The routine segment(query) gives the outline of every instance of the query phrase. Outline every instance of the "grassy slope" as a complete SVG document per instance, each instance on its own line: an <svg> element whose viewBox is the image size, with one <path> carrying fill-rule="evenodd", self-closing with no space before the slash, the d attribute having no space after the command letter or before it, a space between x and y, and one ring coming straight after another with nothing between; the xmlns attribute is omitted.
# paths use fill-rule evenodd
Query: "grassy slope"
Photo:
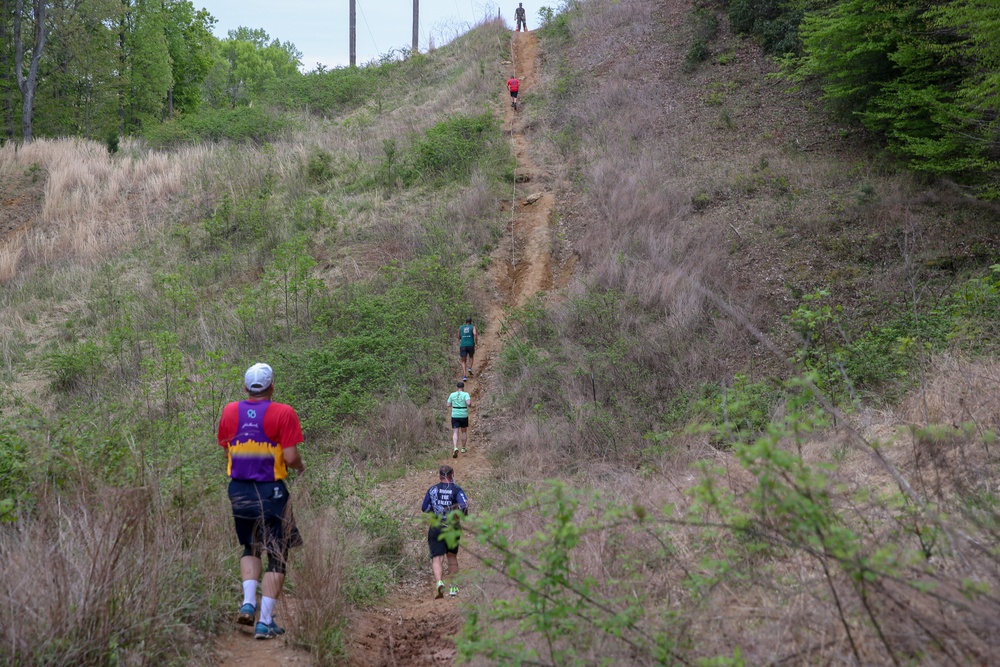
<svg viewBox="0 0 1000 667"><path fill-rule="evenodd" d="M972 279L988 278L997 251L996 208L960 197L943 184L920 185L868 149L858 128L834 126L808 91L795 91L768 76L775 68L751 44L728 37L723 19L709 59L691 70L685 58L694 37L693 8L676 2L655 13L649 3L631 2L613 10L588 2L559 23L549 43L547 92L527 108L539 118L538 138L550 147L554 171L566 164L565 178L573 185L561 211L568 243L580 253L586 268L574 297L548 316L525 312L525 337L512 351L508 393L518 413L540 404L554 420L545 438L567 455L603 453L610 434L630 462L647 432L681 428L690 418L706 418L700 398L717 412L727 387L742 386L756 407L747 430L758 430L782 399L774 381L789 375L782 357L796 357L818 373L821 387L846 403L852 394L871 406L894 402L917 381L920 345L900 351L900 339L919 337L934 350L975 347L990 353L991 311L968 312L950 299ZM773 355L737 321L721 315L719 300L732 304L783 351ZM522 362L542 357L548 361L521 373Z"/></svg>

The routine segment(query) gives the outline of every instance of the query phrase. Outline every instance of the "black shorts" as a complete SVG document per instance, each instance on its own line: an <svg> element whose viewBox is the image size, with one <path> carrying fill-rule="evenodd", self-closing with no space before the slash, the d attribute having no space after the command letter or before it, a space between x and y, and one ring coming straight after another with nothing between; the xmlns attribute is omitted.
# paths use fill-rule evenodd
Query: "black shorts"
<svg viewBox="0 0 1000 667"><path fill-rule="evenodd" d="M266 551L270 554L282 554L289 548L302 545L302 540L292 515L288 492L284 482L262 482L231 480L229 487L229 497L232 505L235 528L240 545L253 547Z"/></svg>
<svg viewBox="0 0 1000 667"><path fill-rule="evenodd" d="M475 345L471 346L460 346L460 357L464 360L468 356L474 356L475 350Z"/></svg>
<svg viewBox="0 0 1000 667"><path fill-rule="evenodd" d="M469 418L467 417L462 418L452 417L451 420L453 429L462 428L468 428L469 424Z"/></svg>
<svg viewBox="0 0 1000 667"><path fill-rule="evenodd" d="M453 549L448 548L447 541L438 539L443 529L438 527L430 527L428 533L428 545L431 558L445 555L449 553L458 555L459 547L457 541Z"/></svg>
<svg viewBox="0 0 1000 667"><path fill-rule="evenodd" d="M518 91L510 91L510 96L513 98L517 98L518 96Z"/></svg>

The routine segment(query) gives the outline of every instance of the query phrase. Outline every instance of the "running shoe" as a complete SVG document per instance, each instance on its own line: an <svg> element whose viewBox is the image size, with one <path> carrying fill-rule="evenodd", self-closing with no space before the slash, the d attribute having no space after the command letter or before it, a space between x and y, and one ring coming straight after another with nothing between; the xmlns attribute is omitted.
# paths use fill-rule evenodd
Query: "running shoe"
<svg viewBox="0 0 1000 667"><path fill-rule="evenodd" d="M459 450L456 446L453 451L453 458L457 458L459 453Z"/></svg>
<svg viewBox="0 0 1000 667"><path fill-rule="evenodd" d="M264 639L272 639L285 633L285 630L279 626L273 621L269 624L258 622L255 628L255 639L261 640Z"/></svg>
<svg viewBox="0 0 1000 667"><path fill-rule="evenodd" d="M467 376L463 376L462 380L463 382L467 380L468 378Z"/></svg>
<svg viewBox="0 0 1000 667"><path fill-rule="evenodd" d="M467 453L467 450L464 446L461 450L461 453Z"/></svg>
<svg viewBox="0 0 1000 667"><path fill-rule="evenodd" d="M458 595L458 587L454 585L452 585L449 590L449 596L453 597Z"/></svg>
<svg viewBox="0 0 1000 667"><path fill-rule="evenodd" d="M436 594L435 599L439 599L443 598L445 586L444 582L439 580L436 586ZM260 624L257 625L260 627Z"/></svg>
<svg viewBox="0 0 1000 667"><path fill-rule="evenodd" d="M468 368L467 370L467 374L468 376L472 376L473 374L473 370L472 368Z"/></svg>
<svg viewBox="0 0 1000 667"><path fill-rule="evenodd" d="M249 626L254 625L255 615L255 605L248 603L244 603L238 612L237 623L241 625L245 625Z"/></svg>

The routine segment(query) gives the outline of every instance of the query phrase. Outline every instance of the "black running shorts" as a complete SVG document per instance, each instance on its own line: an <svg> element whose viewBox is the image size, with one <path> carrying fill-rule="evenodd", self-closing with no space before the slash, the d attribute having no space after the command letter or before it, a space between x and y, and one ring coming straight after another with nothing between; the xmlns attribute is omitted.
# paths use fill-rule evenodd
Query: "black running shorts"
<svg viewBox="0 0 1000 667"><path fill-rule="evenodd" d="M280 554L289 548L302 545L302 540L289 507L289 495L284 482L262 482L231 480L229 487L229 496L232 506L235 527L239 543L244 546L256 546L271 554Z"/></svg>
<svg viewBox="0 0 1000 667"><path fill-rule="evenodd" d="M447 543L439 538L443 528L435 527L430 527L428 533L428 545L431 558L447 555L447 553L458 554L459 548L458 542L453 549L449 549Z"/></svg>

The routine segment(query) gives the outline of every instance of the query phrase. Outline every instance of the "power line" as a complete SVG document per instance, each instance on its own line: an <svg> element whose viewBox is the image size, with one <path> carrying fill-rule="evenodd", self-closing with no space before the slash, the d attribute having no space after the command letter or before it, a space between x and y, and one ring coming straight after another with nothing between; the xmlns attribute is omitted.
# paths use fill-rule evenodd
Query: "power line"
<svg viewBox="0 0 1000 667"><path fill-rule="evenodd" d="M380 56L382 53L377 44L375 40L362 7L361 8L359 4L358 9L362 16L364 22L377 52Z"/></svg>

